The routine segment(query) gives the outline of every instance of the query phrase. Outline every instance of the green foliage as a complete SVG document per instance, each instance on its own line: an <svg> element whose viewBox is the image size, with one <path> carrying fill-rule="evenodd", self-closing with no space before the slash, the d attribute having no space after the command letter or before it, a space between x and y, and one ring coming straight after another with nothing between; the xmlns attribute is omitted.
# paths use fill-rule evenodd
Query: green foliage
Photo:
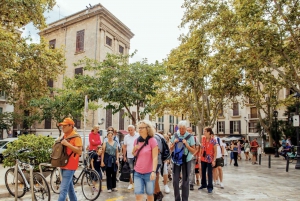
<svg viewBox="0 0 300 201"><path fill-rule="evenodd" d="M29 149L29 152L25 152L19 155L19 159L24 162L28 162L29 164L29 160L28 156L36 156L36 158L34 162L34 169L38 171L38 165L41 163L49 163L50 161L50 156L52 147L54 143L54 139L49 137L41 136L42 135L37 136L33 134L30 134L26 135L20 135L17 140L13 141L12 143L8 144L8 148L3 153L4 156L8 154L10 155L4 159L3 163L4 167L11 167L15 165L15 155L19 149Z"/></svg>
<svg viewBox="0 0 300 201"><path fill-rule="evenodd" d="M108 103L105 108L108 109L112 109L113 113L118 113L121 109L125 109L125 113L133 122L133 124L145 116L152 109L149 104L150 98L151 98L157 95L156 91L160 88L160 84L165 74L165 70L162 64L157 62L154 64L148 64L147 60L145 59L139 62L132 63L128 64L128 59L134 55L118 55L108 54L105 61L101 62L96 61L86 58L77 64L84 65L86 70L90 70L95 72L95 76L92 77L88 75L79 75L74 79L72 81L74 88L80 89L86 92L90 100L95 100L102 99L104 102ZM131 107L135 107L137 112L137 117L132 116ZM144 110L141 109L143 104Z"/></svg>

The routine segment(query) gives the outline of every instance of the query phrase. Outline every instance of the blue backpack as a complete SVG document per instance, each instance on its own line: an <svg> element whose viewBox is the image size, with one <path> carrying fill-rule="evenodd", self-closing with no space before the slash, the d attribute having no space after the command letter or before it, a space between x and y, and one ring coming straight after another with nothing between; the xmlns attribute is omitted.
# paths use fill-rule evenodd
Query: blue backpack
<svg viewBox="0 0 300 201"><path fill-rule="evenodd" d="M175 144L174 152L173 150L172 155L172 162L177 165L181 165L186 162L186 160L187 156L189 153L189 151L187 155L185 155L184 156L184 151L185 147L184 143L182 141L183 139L179 138L178 134L176 132L175 135L175 139L177 139L180 141ZM188 140L191 136L190 134L184 138L186 140Z"/></svg>

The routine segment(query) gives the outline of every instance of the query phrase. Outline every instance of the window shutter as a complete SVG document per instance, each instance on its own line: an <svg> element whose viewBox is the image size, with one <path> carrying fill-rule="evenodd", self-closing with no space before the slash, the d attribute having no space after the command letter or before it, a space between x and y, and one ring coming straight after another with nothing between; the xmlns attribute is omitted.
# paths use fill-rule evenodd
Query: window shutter
<svg viewBox="0 0 300 201"><path fill-rule="evenodd" d="M106 109L106 128L110 126L112 126L112 109Z"/></svg>
<svg viewBox="0 0 300 201"><path fill-rule="evenodd" d="M45 123L44 128L47 129L51 129L51 119L45 119Z"/></svg>
<svg viewBox="0 0 300 201"><path fill-rule="evenodd" d="M121 109L119 113L119 130L124 130L124 109Z"/></svg>
<svg viewBox="0 0 300 201"><path fill-rule="evenodd" d="M219 132L219 122L217 122L217 135Z"/></svg>
<svg viewBox="0 0 300 201"><path fill-rule="evenodd" d="M76 68L75 71L75 75L83 75L83 67L79 67L81 68Z"/></svg>
<svg viewBox="0 0 300 201"><path fill-rule="evenodd" d="M233 134L233 121L230 121L230 134Z"/></svg>
<svg viewBox="0 0 300 201"><path fill-rule="evenodd" d="M241 134L241 121L238 121L239 129L239 134Z"/></svg>

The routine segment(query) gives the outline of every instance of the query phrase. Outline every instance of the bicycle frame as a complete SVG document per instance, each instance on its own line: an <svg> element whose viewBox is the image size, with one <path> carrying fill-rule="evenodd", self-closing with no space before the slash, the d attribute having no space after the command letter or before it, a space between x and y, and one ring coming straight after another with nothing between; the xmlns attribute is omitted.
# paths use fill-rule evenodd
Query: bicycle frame
<svg viewBox="0 0 300 201"><path fill-rule="evenodd" d="M15 170L15 199L19 198L18 197L18 172L20 172L21 176L24 181L26 186L24 187L27 192L31 189L31 192L32 200L36 199L34 197L33 180L33 166L32 166L29 164L21 162L17 157L16 161ZM29 175L30 181L29 180L30 184L28 182L21 168L21 166L25 168L23 169L29 169L30 171L30 177ZM30 188L31 187L33 188Z"/></svg>

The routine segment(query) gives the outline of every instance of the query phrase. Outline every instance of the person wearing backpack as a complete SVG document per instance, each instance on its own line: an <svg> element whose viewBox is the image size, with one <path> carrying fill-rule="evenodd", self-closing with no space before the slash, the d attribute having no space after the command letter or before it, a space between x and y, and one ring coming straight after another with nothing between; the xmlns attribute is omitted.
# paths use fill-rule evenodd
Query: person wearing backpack
<svg viewBox="0 0 300 201"><path fill-rule="evenodd" d="M208 127L207 127L205 128L204 129L204 135L202 138L202 142L200 151L201 161L201 171L202 175L201 182L201 186L197 189L200 190L206 188L207 188L208 192L208 193L212 193L213 189L213 181L212 168L215 166L217 154L217 148L216 141L213 137L213 133L212 128ZM208 183L206 180L206 172L208 177Z"/></svg>
<svg viewBox="0 0 300 201"><path fill-rule="evenodd" d="M172 153L173 171L173 184L175 201L187 201L189 196L189 177L191 169L191 162L193 155L195 151L195 142L193 137L187 131L187 125L186 121L180 121L178 124L179 132L176 132L172 137L171 141L172 145L171 145L170 149ZM179 180L181 169L182 171L182 200L181 198L179 190Z"/></svg>
<svg viewBox="0 0 300 201"><path fill-rule="evenodd" d="M64 132L63 138L64 138L61 142L61 144L67 147L67 153L70 155L69 160L66 166L62 167L61 168L62 177L62 181L60 185L60 194L58 200L59 201L65 201L68 193L68 195L70 200L75 201L77 201L77 199L74 188L73 183L73 176L78 167L79 159L79 158L82 153L82 141L80 137L76 137L72 138L69 141L65 138L69 138L73 135L77 135L74 129L75 122L70 118L65 118L63 122L59 123L59 126L62 126L63 134Z"/></svg>

